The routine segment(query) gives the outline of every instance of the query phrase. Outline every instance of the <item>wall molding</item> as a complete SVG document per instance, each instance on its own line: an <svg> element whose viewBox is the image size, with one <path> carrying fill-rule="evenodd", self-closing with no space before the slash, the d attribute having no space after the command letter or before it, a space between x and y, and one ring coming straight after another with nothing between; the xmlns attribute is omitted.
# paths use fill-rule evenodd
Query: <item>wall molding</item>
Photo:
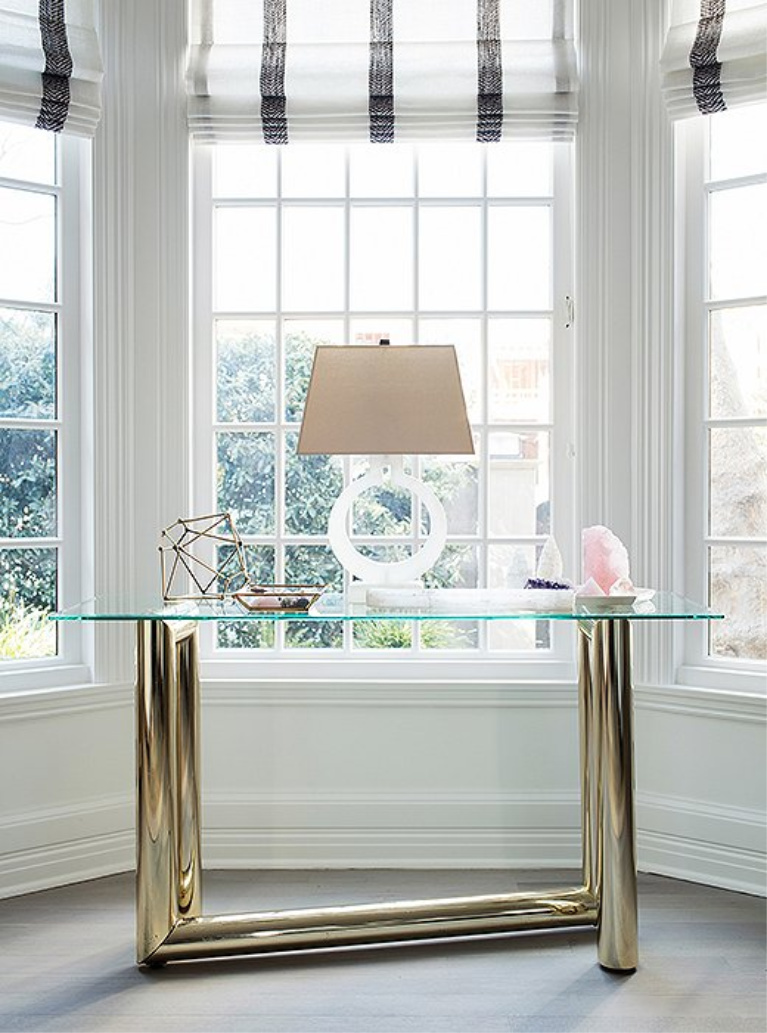
<svg viewBox="0 0 767 1033"><path fill-rule="evenodd" d="M0 819L0 841L3 845L3 852L0 856L0 897L15 896L129 870L135 866L134 805L132 796L121 795L93 799L71 805L6 815Z"/></svg>
<svg viewBox="0 0 767 1033"><path fill-rule="evenodd" d="M134 685L126 683L66 686L0 695L0 722L7 721L49 718L55 716L132 707Z"/></svg>
<svg viewBox="0 0 767 1033"><path fill-rule="evenodd" d="M767 723L767 697L752 694L678 685L641 685L635 689L635 704L638 710L655 711L682 714L694 717L762 724Z"/></svg>
<svg viewBox="0 0 767 1033"><path fill-rule="evenodd" d="M637 799L638 859L639 869L705 884L765 896L767 891L767 855L764 850L767 839L767 816L759 810L680 797L640 793Z"/></svg>
<svg viewBox="0 0 767 1033"><path fill-rule="evenodd" d="M471 793L261 793L215 792L204 795L203 856L208 869L389 867L402 868L577 867L580 863L579 796L572 792ZM134 868L133 797L119 794L69 806L4 816L0 823L0 839L6 849L0 857L0 897L12 896L130 870ZM637 803L639 870L754 894L764 894L767 872L764 849L765 817L760 811L677 797L639 793Z"/></svg>
<svg viewBox="0 0 767 1033"><path fill-rule="evenodd" d="M563 867L580 865L579 798L575 793L459 793L395 794L345 793L304 794L218 793L205 796L203 850L206 865L216 868L352 868L356 867L413 868Z"/></svg>
<svg viewBox="0 0 767 1033"><path fill-rule="evenodd" d="M239 681L203 681L202 686L202 705L207 708L281 706L395 707L427 706L432 707L490 707L559 708L576 709L577 693L574 684L566 682L547 682L537 685L509 682L464 682L379 680L341 684L333 680L318 679L309 682L284 679L271 679L267 682Z"/></svg>

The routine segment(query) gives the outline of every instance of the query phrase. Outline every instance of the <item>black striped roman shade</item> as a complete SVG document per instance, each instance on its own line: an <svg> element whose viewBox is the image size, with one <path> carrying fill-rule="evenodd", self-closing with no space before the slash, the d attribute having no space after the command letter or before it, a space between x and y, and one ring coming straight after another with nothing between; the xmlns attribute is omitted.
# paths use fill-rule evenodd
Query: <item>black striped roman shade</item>
<svg viewBox="0 0 767 1033"><path fill-rule="evenodd" d="M193 0L188 79L191 134L203 140L259 139L271 144L305 140L392 142L396 140L433 138L491 141L515 135L563 140L573 136L576 118L576 67L570 0L236 0Z"/></svg>
<svg viewBox="0 0 767 1033"><path fill-rule="evenodd" d="M102 70L98 40L95 32L92 0L0 0L0 118L57 132L64 131L91 137L98 124L101 109L100 90Z"/></svg>
<svg viewBox="0 0 767 1033"><path fill-rule="evenodd" d="M676 118L719 112L737 105L767 100L767 3L750 0L669 0L669 25L661 62L663 90L671 116Z"/></svg>

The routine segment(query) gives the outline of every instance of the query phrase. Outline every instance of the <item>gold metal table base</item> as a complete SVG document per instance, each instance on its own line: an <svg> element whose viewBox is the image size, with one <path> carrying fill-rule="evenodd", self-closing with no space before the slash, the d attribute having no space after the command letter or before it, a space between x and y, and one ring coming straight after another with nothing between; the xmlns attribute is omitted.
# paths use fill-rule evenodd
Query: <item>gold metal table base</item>
<svg viewBox="0 0 767 1033"><path fill-rule="evenodd" d="M637 912L633 782L631 627L628 619L579 621L579 698L582 802L583 886L545 891L223 915L203 916L201 884L198 643L196 622L140 620L138 628L137 739L137 956L139 964L156 965L175 960L371 944L540 929L596 926L599 964L610 970L631 971L637 966Z"/></svg>

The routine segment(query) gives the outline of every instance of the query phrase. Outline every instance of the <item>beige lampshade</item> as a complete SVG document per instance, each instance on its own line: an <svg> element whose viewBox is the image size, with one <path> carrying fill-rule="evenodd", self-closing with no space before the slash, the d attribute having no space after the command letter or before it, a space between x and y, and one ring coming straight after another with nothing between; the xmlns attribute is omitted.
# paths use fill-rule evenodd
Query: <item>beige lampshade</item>
<svg viewBox="0 0 767 1033"><path fill-rule="evenodd" d="M455 349L452 345L422 346L317 346L297 449L299 454L473 454L474 448L467 416Z"/></svg>

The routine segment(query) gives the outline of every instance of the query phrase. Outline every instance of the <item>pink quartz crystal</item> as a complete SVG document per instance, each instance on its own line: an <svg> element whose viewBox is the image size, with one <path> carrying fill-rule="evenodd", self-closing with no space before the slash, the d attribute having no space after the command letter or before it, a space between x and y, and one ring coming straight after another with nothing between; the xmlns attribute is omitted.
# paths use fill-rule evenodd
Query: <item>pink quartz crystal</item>
<svg viewBox="0 0 767 1033"><path fill-rule="evenodd" d="M627 551L620 539L604 526L596 525L582 530L582 578L584 582L592 578L605 594L609 594L611 589L616 582L629 582L629 560Z"/></svg>

